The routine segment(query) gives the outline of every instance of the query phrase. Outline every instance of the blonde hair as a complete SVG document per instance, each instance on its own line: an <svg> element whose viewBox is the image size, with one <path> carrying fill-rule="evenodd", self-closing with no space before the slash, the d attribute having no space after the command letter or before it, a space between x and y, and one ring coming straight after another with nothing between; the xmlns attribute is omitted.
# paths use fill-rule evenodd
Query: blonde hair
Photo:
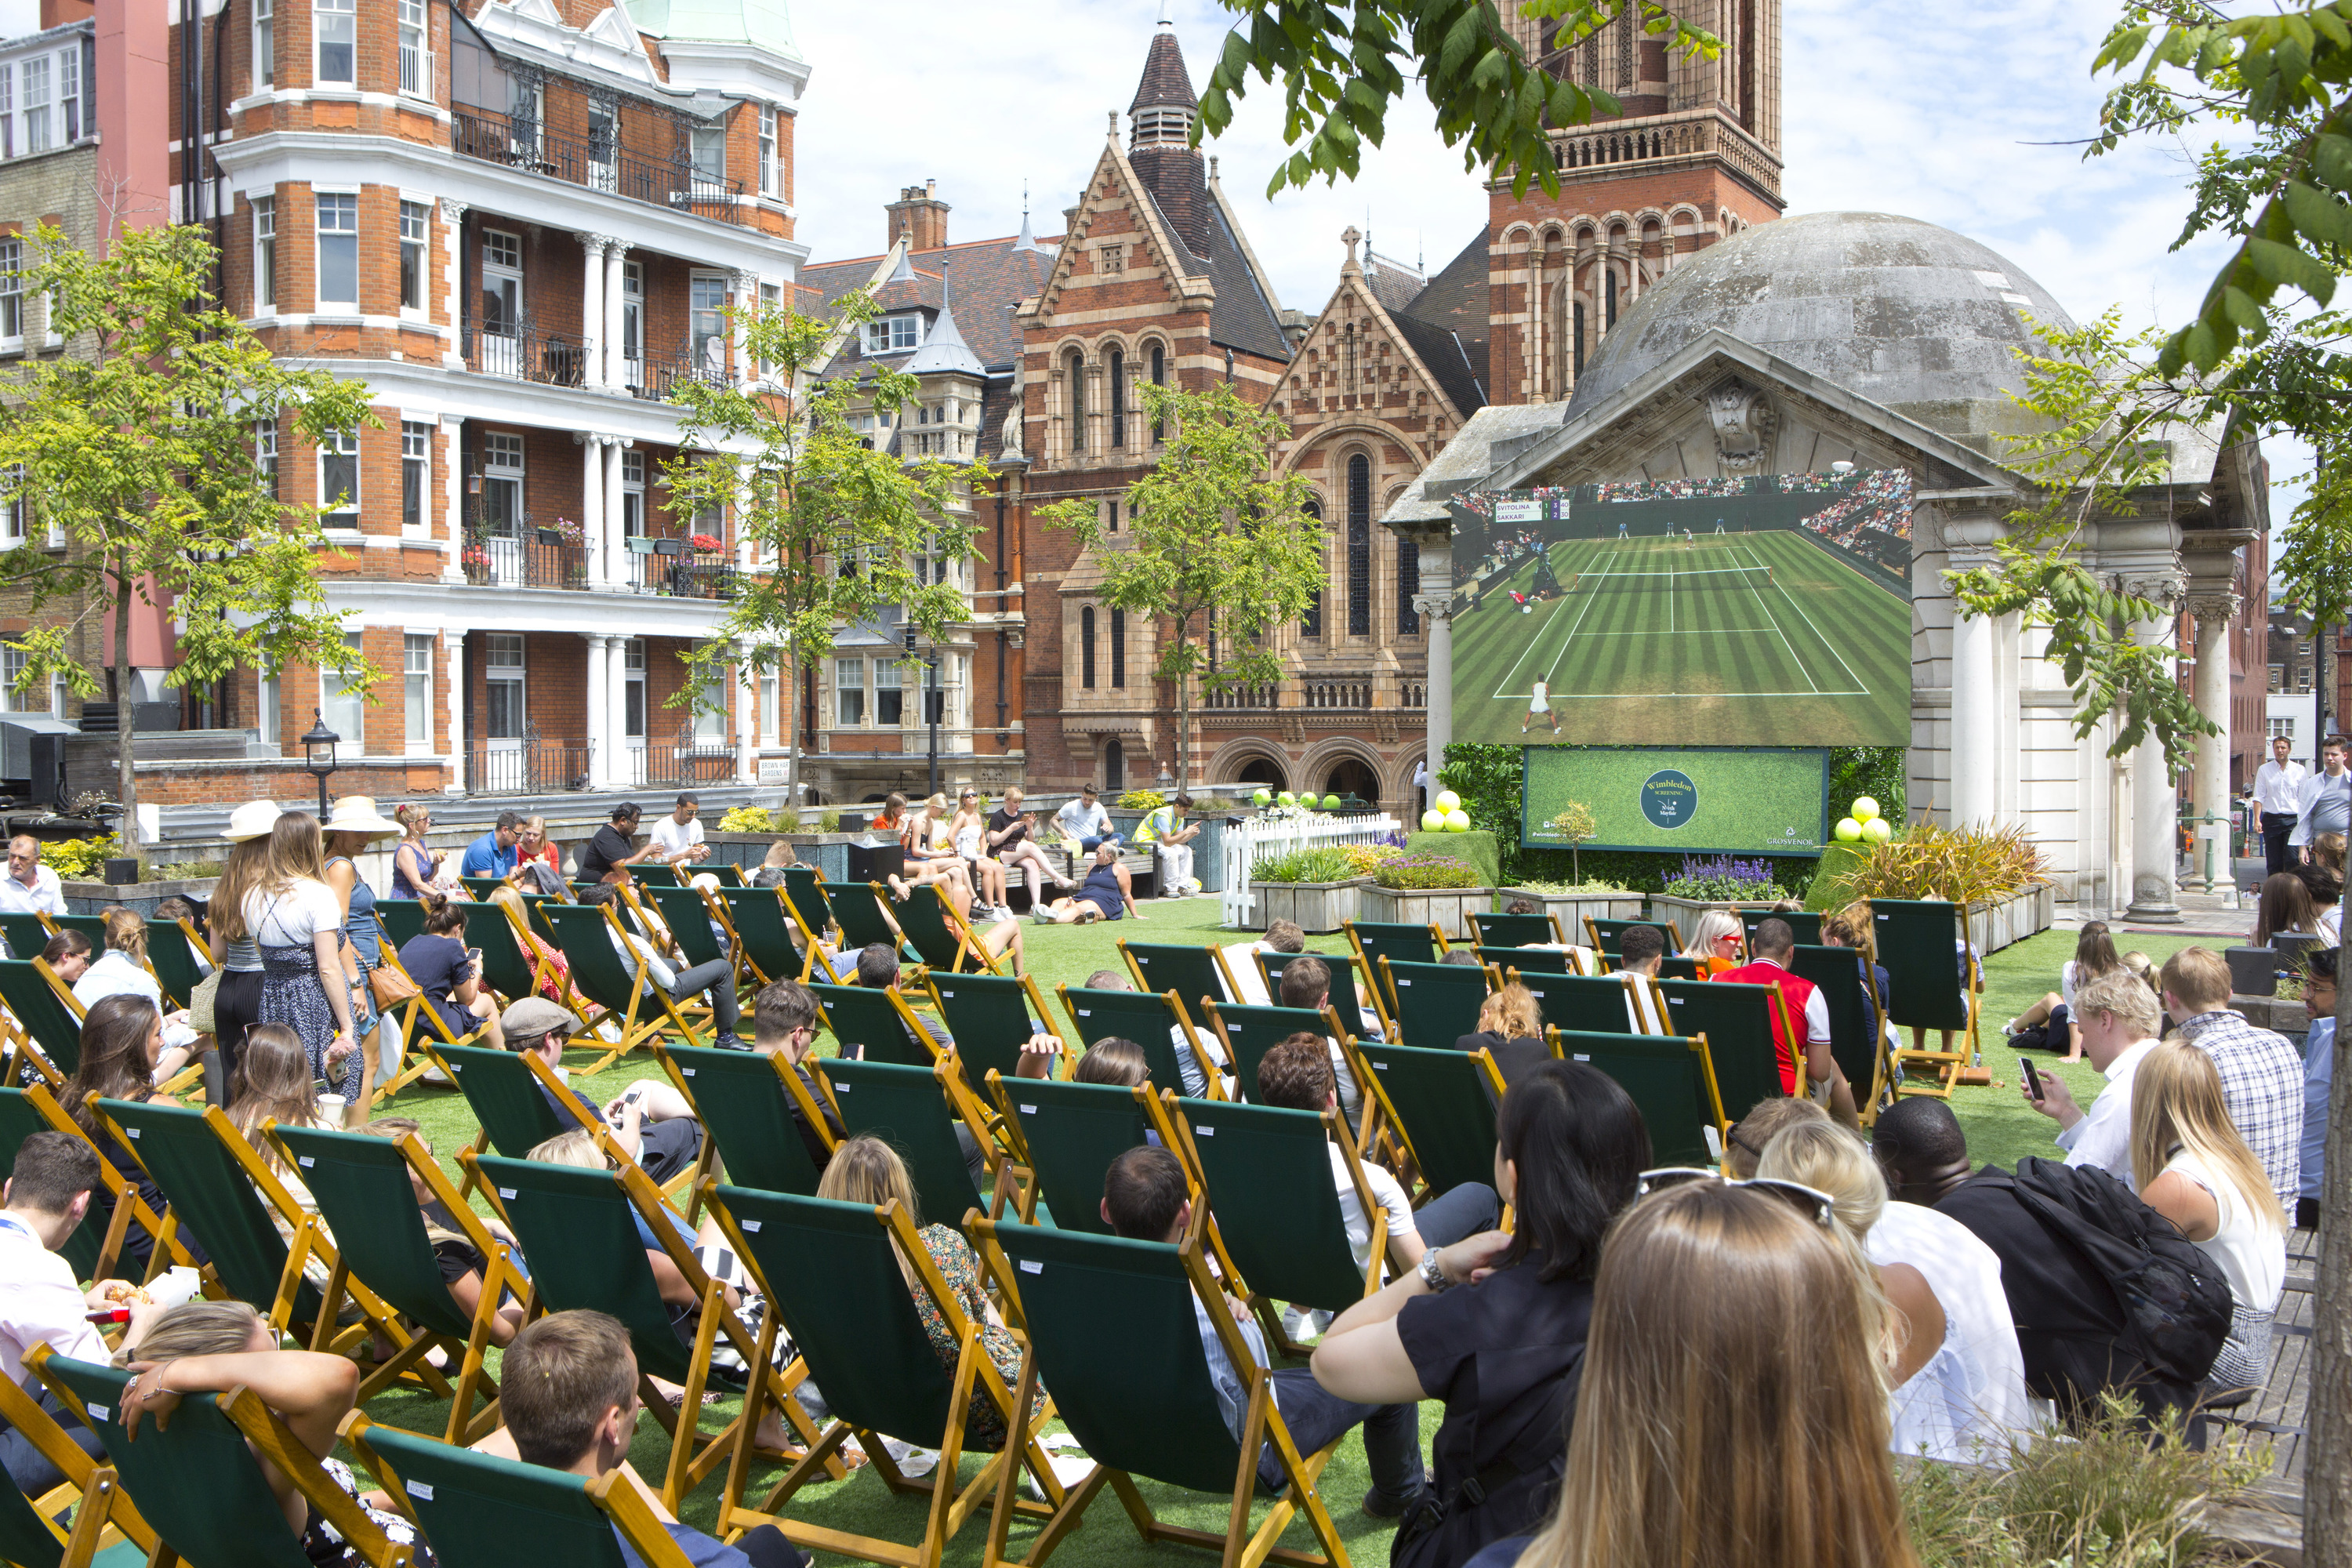
<svg viewBox="0 0 2352 1568"><path fill-rule="evenodd" d="M2309 840L2313 860L2342 879L2346 867L2347 841L2346 834L2329 832L2316 835Z"/></svg>
<svg viewBox="0 0 2352 1568"><path fill-rule="evenodd" d="M121 951L135 961L144 963L147 952L147 930L145 921L132 910L118 907L106 912L103 924L106 946L110 951Z"/></svg>
<svg viewBox="0 0 2352 1568"><path fill-rule="evenodd" d="M1519 1568L1917 1568L1894 1472L1885 1388L1848 1349L1874 1332L1873 1310L1821 1227L1774 1196L1714 1183L1690 1183L1641 1201L1620 1222L1602 1250L1577 1406L1557 1510L1518 1559ZM1791 1457L1803 1456L1801 1476L1789 1468Z"/></svg>
<svg viewBox="0 0 2352 1568"><path fill-rule="evenodd" d="M2119 967L2077 984L2073 1008L2074 1018L2084 1019L2098 1012L2110 1012L2131 1030L2136 1039L2155 1038L2161 1027L2162 1013L2158 996L2141 978L2129 973L2127 968Z"/></svg>
<svg viewBox="0 0 2352 1568"><path fill-rule="evenodd" d="M2282 1206L2266 1173L2228 1114L2217 1066L2206 1052L2184 1039L2161 1042L2140 1061L2131 1083L2131 1167L2144 1192L2164 1171L2177 1152L2186 1152L2209 1172L2228 1181L2266 1230L2283 1230Z"/></svg>
<svg viewBox="0 0 2352 1568"><path fill-rule="evenodd" d="M1544 1037L1544 1029L1540 1008L1532 992L1521 984L1514 982L1487 995L1479 1012L1479 1025L1508 1038Z"/></svg>
<svg viewBox="0 0 2352 1568"><path fill-rule="evenodd" d="M820 1179L818 1197L829 1200L881 1206L896 1200L917 1229L921 1229L922 1221L912 1180L898 1152L889 1144L876 1137L862 1135L846 1140L837 1147ZM915 1277L911 1261L901 1255L898 1259L902 1274L911 1288Z"/></svg>
<svg viewBox="0 0 2352 1568"><path fill-rule="evenodd" d="M237 1060L238 1092L225 1112L268 1165L281 1170L283 1163L260 1127L265 1119L300 1128L314 1125L317 1116L313 1070L300 1037L291 1027L278 1024L257 1024L247 1030Z"/></svg>
<svg viewBox="0 0 2352 1568"><path fill-rule="evenodd" d="M1888 1197L1885 1176L1870 1150L1856 1134L1826 1119L1806 1119L1785 1127L1767 1143L1756 1167L1757 1177L1793 1182L1819 1190L1832 1198L1838 1236L1858 1287L1878 1316L1876 1340L1882 1354L1878 1371L1883 1381L1908 1339L1903 1319L1886 1306L1877 1270L1866 1252L1865 1238L1884 1213Z"/></svg>
<svg viewBox="0 0 2352 1568"><path fill-rule="evenodd" d="M226 858L222 873L209 904L207 925L212 935L222 943L244 940L250 935L245 925L242 910L245 895L260 884L266 877L270 846L268 835L234 845Z"/></svg>
<svg viewBox="0 0 2352 1568"><path fill-rule="evenodd" d="M1707 909L1698 916L1684 956L1705 960L1714 956L1711 952L1712 945L1722 934L1739 935L1742 929L1736 916L1726 910Z"/></svg>
<svg viewBox="0 0 2352 1568"><path fill-rule="evenodd" d="M577 1128L541 1142L530 1150L526 1157L530 1162L605 1172L612 1168L604 1152L587 1131Z"/></svg>
<svg viewBox="0 0 2352 1568"><path fill-rule="evenodd" d="M2192 945L2177 950L2163 964L2160 971L2161 988L2178 999L2183 1005L2200 1013L2225 1007L2233 988L2228 963L2221 955L2203 946Z"/></svg>
<svg viewBox="0 0 2352 1568"><path fill-rule="evenodd" d="M153 1319L135 1348L126 1346L114 1353L110 1363L117 1368L126 1367L134 1360L158 1363L188 1356L236 1354L247 1352L255 1329L264 1321L253 1307L242 1301L198 1300L170 1308Z"/></svg>
<svg viewBox="0 0 2352 1568"><path fill-rule="evenodd" d="M421 842L422 824L430 817L430 806L416 803L403 803L394 807L393 817L404 829L404 837Z"/></svg>
<svg viewBox="0 0 2352 1568"><path fill-rule="evenodd" d="M309 813L289 812L277 818L267 838L268 858L259 886L271 894L284 894L296 880L306 879L323 883L326 875L320 830L317 818Z"/></svg>
<svg viewBox="0 0 2352 1568"><path fill-rule="evenodd" d="M1830 1119L1828 1110L1802 1096L1776 1096L1758 1102L1733 1128L1721 1164L1725 1174L1737 1180L1756 1176L1760 1157L1780 1132L1800 1121L1827 1122Z"/></svg>
<svg viewBox="0 0 2352 1568"><path fill-rule="evenodd" d="M2124 970L2145 983L2153 994L2158 990L2158 977L2152 962L2143 951L2132 950L2122 954L2120 962Z"/></svg>

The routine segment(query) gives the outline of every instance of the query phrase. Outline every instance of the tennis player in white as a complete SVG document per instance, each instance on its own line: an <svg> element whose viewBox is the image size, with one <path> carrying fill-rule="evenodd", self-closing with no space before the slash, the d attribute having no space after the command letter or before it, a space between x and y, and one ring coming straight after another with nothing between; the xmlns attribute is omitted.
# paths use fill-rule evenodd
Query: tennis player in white
<svg viewBox="0 0 2352 1568"><path fill-rule="evenodd" d="M1538 715L1545 717L1552 732L1558 733L1557 715L1549 708L1548 682L1539 678L1533 683L1528 713L1522 726L1522 734L1528 733L1529 726Z"/></svg>

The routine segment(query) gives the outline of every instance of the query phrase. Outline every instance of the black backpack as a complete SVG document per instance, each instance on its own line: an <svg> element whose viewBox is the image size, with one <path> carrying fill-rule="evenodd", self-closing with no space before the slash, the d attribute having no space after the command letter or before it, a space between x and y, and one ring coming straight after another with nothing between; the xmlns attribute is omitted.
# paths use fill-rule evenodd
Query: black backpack
<svg viewBox="0 0 2352 1568"><path fill-rule="evenodd" d="M2160 1376L2192 1387L2207 1376L2231 1328L2233 1301L2228 1284L2205 1254L2172 1224L2105 1171L2033 1157L2019 1160L2013 1180L2018 1200L2053 1231L2069 1240L2114 1289L2125 1322L2118 1342Z"/></svg>

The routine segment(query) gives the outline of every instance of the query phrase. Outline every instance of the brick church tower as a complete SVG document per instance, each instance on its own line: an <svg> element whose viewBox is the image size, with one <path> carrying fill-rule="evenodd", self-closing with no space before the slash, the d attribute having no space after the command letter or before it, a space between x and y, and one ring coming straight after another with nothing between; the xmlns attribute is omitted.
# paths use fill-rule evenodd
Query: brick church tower
<svg viewBox="0 0 2352 1568"><path fill-rule="evenodd" d="M1685 257L1781 212L1780 0L1695 0L1682 14L1724 41L1717 59L1670 57L1666 43L1639 31L1632 10L1583 43L1562 48L1551 45L1551 24L1506 12L1524 47L1553 73L1611 92L1624 105L1622 118L1551 132L1563 190L1556 199L1533 187L1520 199L1505 184L1491 187L1488 238L1490 395L1503 405L1567 398L1588 356L1644 288Z"/></svg>

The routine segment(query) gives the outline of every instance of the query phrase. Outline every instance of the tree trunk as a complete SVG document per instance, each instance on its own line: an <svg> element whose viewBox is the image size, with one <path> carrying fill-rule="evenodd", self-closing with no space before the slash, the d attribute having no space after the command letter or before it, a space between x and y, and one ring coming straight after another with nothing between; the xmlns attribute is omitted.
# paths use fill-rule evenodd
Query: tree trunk
<svg viewBox="0 0 2352 1568"><path fill-rule="evenodd" d="M1175 764L1172 770L1176 780L1175 794L1188 794L1189 752L1189 683L1184 674L1180 672L1176 681L1177 712L1175 744Z"/></svg>
<svg viewBox="0 0 2352 1568"><path fill-rule="evenodd" d="M2352 1071L2347 1070L2347 1043L2352 1040L2352 983L2338 983L2334 1079L2330 1095L2316 1285L2312 1297L2312 1375L2306 1396L2311 1436L2305 1457L2304 1535L2305 1562L2314 1568L2352 1568L2352 1231L2346 1223L2352 1215Z"/></svg>
<svg viewBox="0 0 2352 1568"><path fill-rule="evenodd" d="M794 656L780 663L778 673L780 700L785 710L784 737L787 750L785 788L786 806L797 814L802 805L799 790L801 672L800 660Z"/></svg>
<svg viewBox="0 0 2352 1568"><path fill-rule="evenodd" d="M133 740L135 713L130 649L130 621L134 595L133 585L128 578L118 574L115 584L115 621L112 654L117 715L118 757L118 798L122 809L119 829L125 853L138 859L143 875L147 855L138 826Z"/></svg>

